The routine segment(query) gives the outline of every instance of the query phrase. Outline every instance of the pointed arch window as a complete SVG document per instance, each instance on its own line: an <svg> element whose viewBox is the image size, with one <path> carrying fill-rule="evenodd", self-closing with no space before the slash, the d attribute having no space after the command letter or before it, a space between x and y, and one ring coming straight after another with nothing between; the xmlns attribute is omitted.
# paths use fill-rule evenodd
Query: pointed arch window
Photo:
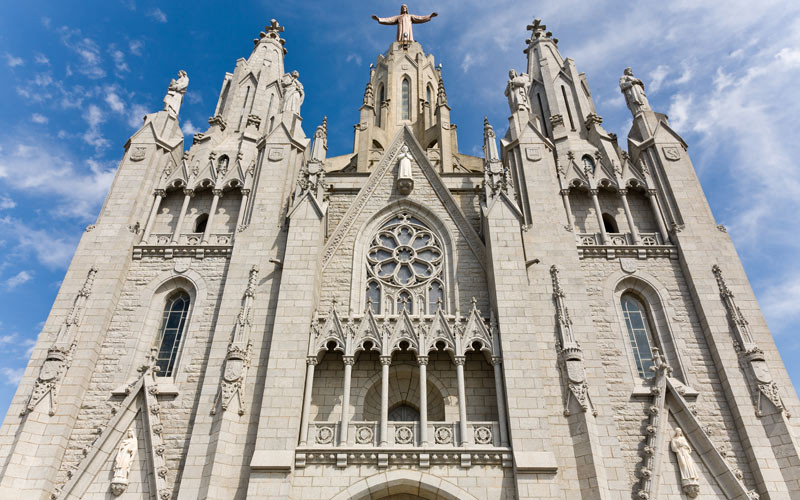
<svg viewBox="0 0 800 500"><path fill-rule="evenodd" d="M401 212L391 218L381 226L373 237L367 256L366 263L368 279L366 293L367 302L372 304L373 312L381 313L380 301L383 297L396 314L406 309L409 313L434 314L440 305L445 310L445 285L443 277L444 254L440 240L428 226L408 212ZM393 311L382 311L389 314Z"/></svg>
<svg viewBox="0 0 800 500"><path fill-rule="evenodd" d="M376 119L378 128L382 126L383 105L385 101L385 89L382 83L379 89L379 101Z"/></svg>
<svg viewBox="0 0 800 500"><path fill-rule="evenodd" d="M585 170L587 170L592 173L594 173L595 169L595 163L591 156L585 154L582 158L582 162Z"/></svg>
<svg viewBox="0 0 800 500"><path fill-rule="evenodd" d="M433 122L433 114L432 91L432 87L428 84L426 91L426 100L427 106L428 120L429 124Z"/></svg>
<svg viewBox="0 0 800 500"><path fill-rule="evenodd" d="M209 215L204 213L196 218L194 232L197 233L204 233L206 229L208 221Z"/></svg>
<svg viewBox="0 0 800 500"><path fill-rule="evenodd" d="M603 223L606 233L618 233L618 226L615 219L611 214L607 213L602 213L602 219Z"/></svg>
<svg viewBox="0 0 800 500"><path fill-rule="evenodd" d="M159 369L158 376L169 377L173 375L185 327L190 305L190 296L184 291L179 291L168 298L164 310L161 324L156 365Z"/></svg>
<svg viewBox="0 0 800 500"><path fill-rule="evenodd" d="M645 379L652 378L655 374L649 369L653 366L652 343L652 329L644 304L637 297L630 293L624 293L621 298L621 305L636 368L640 377Z"/></svg>
<svg viewBox="0 0 800 500"><path fill-rule="evenodd" d="M411 120L411 113L410 104L411 100L410 95L410 83L408 78L403 78L402 83L401 108L401 120Z"/></svg>

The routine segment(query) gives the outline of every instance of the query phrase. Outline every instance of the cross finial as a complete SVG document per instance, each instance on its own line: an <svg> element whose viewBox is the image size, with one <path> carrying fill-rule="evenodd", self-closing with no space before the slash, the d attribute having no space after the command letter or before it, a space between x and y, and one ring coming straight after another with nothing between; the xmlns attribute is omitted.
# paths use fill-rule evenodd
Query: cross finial
<svg viewBox="0 0 800 500"><path fill-rule="evenodd" d="M285 28L282 26L280 26L276 19L271 19L270 21L270 25L266 26L265 27L265 31L270 32L274 32L279 33L284 32Z"/></svg>

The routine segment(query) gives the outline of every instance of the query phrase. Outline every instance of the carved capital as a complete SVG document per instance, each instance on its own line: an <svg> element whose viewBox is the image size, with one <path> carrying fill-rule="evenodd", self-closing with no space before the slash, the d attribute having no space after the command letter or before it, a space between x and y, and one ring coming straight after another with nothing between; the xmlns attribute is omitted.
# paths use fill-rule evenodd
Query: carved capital
<svg viewBox="0 0 800 500"><path fill-rule="evenodd" d="M306 360L307 365L316 366L319 362L319 361L316 356L308 356Z"/></svg>
<svg viewBox="0 0 800 500"><path fill-rule="evenodd" d="M423 366L427 366L429 361L429 360L428 356L418 356L417 359L418 365Z"/></svg>
<svg viewBox="0 0 800 500"><path fill-rule="evenodd" d="M189 188L184 188L183 191L184 195L190 197L194 197L194 190Z"/></svg>
<svg viewBox="0 0 800 500"><path fill-rule="evenodd" d="M219 197L217 198L222 198L223 196L223 190L221 189L213 189L212 192L213 195Z"/></svg>
<svg viewBox="0 0 800 500"><path fill-rule="evenodd" d="M380 356L380 361L381 365L387 365L385 366L391 365L392 359L392 357L390 356Z"/></svg>
<svg viewBox="0 0 800 500"><path fill-rule="evenodd" d="M346 365L353 366L355 363L355 357L353 356L343 356L343 361L344 365Z"/></svg>
<svg viewBox="0 0 800 500"><path fill-rule="evenodd" d="M154 195L158 197L165 198L166 196L166 191L163 189L155 189L154 191Z"/></svg>
<svg viewBox="0 0 800 500"><path fill-rule="evenodd" d="M453 360L453 363L457 366L463 366L465 363L465 356L455 356Z"/></svg>

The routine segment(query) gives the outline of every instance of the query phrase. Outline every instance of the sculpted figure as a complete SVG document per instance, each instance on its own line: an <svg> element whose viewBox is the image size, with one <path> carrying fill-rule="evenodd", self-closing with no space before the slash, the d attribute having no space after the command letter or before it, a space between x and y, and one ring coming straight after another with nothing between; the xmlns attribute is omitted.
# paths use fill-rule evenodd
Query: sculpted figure
<svg viewBox="0 0 800 500"><path fill-rule="evenodd" d="M177 116L179 112L183 97L185 94L189 83L189 79L186 72L183 70L178 71L178 79L172 79L169 86L168 91L163 101L164 103L164 110L169 112L172 116Z"/></svg>
<svg viewBox="0 0 800 500"><path fill-rule="evenodd" d="M624 73L619 82L620 88L625 97L626 103L631 112L635 115L641 111L650 109L649 103L644 90L644 85L642 81L634 76L631 68L627 67L624 71Z"/></svg>
<svg viewBox="0 0 800 500"><path fill-rule="evenodd" d="M281 82L284 91L283 112L290 112L299 115L300 113L300 107L304 100L304 90L303 86L299 81L299 72L295 70L290 74L288 73L283 75Z"/></svg>
<svg viewBox="0 0 800 500"><path fill-rule="evenodd" d="M383 18L373 14L372 19L376 20L379 24L388 25L397 25L397 32L396 41L401 42L410 42L414 41L412 26L414 24L424 23L429 21L434 17L439 15L435 12L427 16L411 15L406 4L402 4L400 14L396 16L387 17Z"/></svg>
<svg viewBox="0 0 800 500"><path fill-rule="evenodd" d="M399 161L397 183L398 192L403 195L407 195L412 191L414 184L411 167L412 169L411 162L412 156L407 146L405 144L401 149L398 157Z"/></svg>
<svg viewBox="0 0 800 500"><path fill-rule="evenodd" d="M512 68L509 72L509 79L505 93L508 99L510 108L512 112L520 110L525 110L530 111L530 106L528 96L528 89L530 85L530 79L526 73L519 75Z"/></svg>
<svg viewBox="0 0 800 500"><path fill-rule="evenodd" d="M681 483L683 488L687 495L693 498L697 495L699 474L693 458L691 456L691 448L682 431L680 428L676 428L675 432L670 442L670 448L677 456L681 477Z"/></svg>
<svg viewBox="0 0 800 500"><path fill-rule="evenodd" d="M117 496L121 495L127 487L128 483L128 476L138 448L138 443L133 429L128 429L126 436L120 443L114 462L114 476L111 482L112 493Z"/></svg>

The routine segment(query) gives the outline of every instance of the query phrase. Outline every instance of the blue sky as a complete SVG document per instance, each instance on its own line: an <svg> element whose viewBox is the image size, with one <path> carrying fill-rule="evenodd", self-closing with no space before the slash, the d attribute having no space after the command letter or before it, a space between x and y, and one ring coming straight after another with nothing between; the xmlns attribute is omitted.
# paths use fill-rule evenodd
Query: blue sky
<svg viewBox="0 0 800 500"><path fill-rule="evenodd" d="M287 71L297 69L307 94L302 110L307 135L328 115L330 156L349 152L369 66L394 38L394 28L376 25L369 15L395 15L400 2L228 2L197 1L182 5L141 0L108 0L101 2L24 2L5 2L0 9L0 365L0 411L6 411L83 229L94 221L128 137L138 128L145 113L159 110L169 81L179 69L187 70L191 82L180 116L186 135L206 128L226 71L233 71L236 58L249 56L254 36L274 17L286 27ZM509 110L503 92L509 67L524 70L525 26L539 16L553 32L563 55L574 59L579 71L585 71L604 127L624 138L631 120L617 85L622 70L629 64L645 82L652 107L665 113L690 145L689 150L718 222L728 226L794 383L800 386L800 337L795 326L800 316L800 163L793 147L798 143L797 120L800 108L800 2L759 0L642 2L574 1L529 2L456 0L410 2L412 13L440 12L430 24L415 27L415 38L441 62L454 124L458 124L460 151L480 156L484 114L502 134Z"/></svg>

